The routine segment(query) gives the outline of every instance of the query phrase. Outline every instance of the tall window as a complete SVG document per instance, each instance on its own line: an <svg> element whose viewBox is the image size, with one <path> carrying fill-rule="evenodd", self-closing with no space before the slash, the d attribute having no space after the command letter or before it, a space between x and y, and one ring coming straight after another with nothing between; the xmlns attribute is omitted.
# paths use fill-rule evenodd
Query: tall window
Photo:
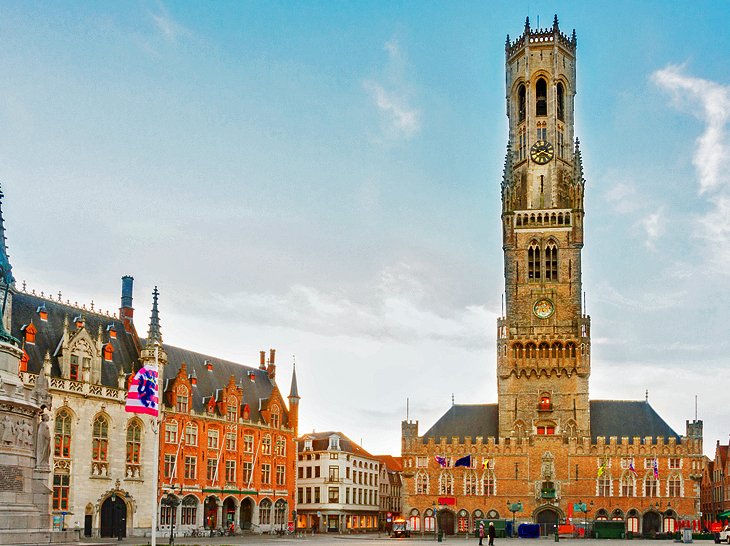
<svg viewBox="0 0 730 546"><path fill-rule="evenodd" d="M238 413L237 408L238 403L236 397L229 397L227 403L226 413L226 417L227 421L236 422Z"/></svg>
<svg viewBox="0 0 730 546"><path fill-rule="evenodd" d="M208 482L214 482L217 478L216 469L217 471L217 460L214 458L209 458L207 461L206 474L206 478Z"/></svg>
<svg viewBox="0 0 730 546"><path fill-rule="evenodd" d="M280 424L280 411L278 406L273 406L271 412L271 427L275 428L279 428Z"/></svg>
<svg viewBox="0 0 730 546"><path fill-rule="evenodd" d="M208 429L208 449L218 449L219 443L219 431L216 429Z"/></svg>
<svg viewBox="0 0 730 546"><path fill-rule="evenodd" d="M559 125L557 132L557 156L560 158L565 158L565 151L564 132L563 128Z"/></svg>
<svg viewBox="0 0 730 546"><path fill-rule="evenodd" d="M177 391L176 398L176 411L179 413L188 413L188 405L189 395L188 390L186 386L180 386Z"/></svg>
<svg viewBox="0 0 730 546"><path fill-rule="evenodd" d="M635 497L635 480L631 473L625 472L621 480L621 497Z"/></svg>
<svg viewBox="0 0 730 546"><path fill-rule="evenodd" d="M537 242L533 240L530 244L528 248L528 279L540 279L541 268L540 249Z"/></svg>
<svg viewBox="0 0 730 546"><path fill-rule="evenodd" d="M185 456L185 460L184 475L185 479L197 479L197 457L193 456Z"/></svg>
<svg viewBox="0 0 730 546"><path fill-rule="evenodd" d="M71 432L71 415L67 410L63 409L57 413L55 421L54 446L54 457L69 458L70 456Z"/></svg>
<svg viewBox="0 0 730 546"><path fill-rule="evenodd" d="M264 499L261 503L259 509L259 520L262 525L266 525L271 524L271 516L272 504L269 499Z"/></svg>
<svg viewBox="0 0 730 546"><path fill-rule="evenodd" d="M328 490L328 502L331 503L339 503L339 488L337 487L329 487Z"/></svg>
<svg viewBox="0 0 730 546"><path fill-rule="evenodd" d="M128 424L126 439L126 462L127 468L126 473L127 477L139 477L139 470L141 451L141 424L137 421L132 421Z"/></svg>
<svg viewBox="0 0 730 546"><path fill-rule="evenodd" d="M527 144L526 129L523 125L519 130L518 135L518 161L522 161L526 159L527 151Z"/></svg>
<svg viewBox="0 0 730 546"><path fill-rule="evenodd" d="M108 461L108 421L104 416L100 415L96 417L93 425L92 450L92 461Z"/></svg>
<svg viewBox="0 0 730 546"><path fill-rule="evenodd" d="M281 486L286 485L285 466L283 465L277 465L276 468L276 485Z"/></svg>
<svg viewBox="0 0 730 546"><path fill-rule="evenodd" d="M70 357L70 379L75 381L79 380L79 359L77 355L73 354Z"/></svg>
<svg viewBox="0 0 730 546"><path fill-rule="evenodd" d="M226 483L232 484L236 482L236 460L226 460L225 465L225 477Z"/></svg>
<svg viewBox="0 0 730 546"><path fill-rule="evenodd" d="M476 474L473 470L464 474L464 495L477 495L477 486L478 482Z"/></svg>
<svg viewBox="0 0 730 546"><path fill-rule="evenodd" d="M262 442L261 449L263 455L271 455L271 436L267 434L262 438Z"/></svg>
<svg viewBox="0 0 730 546"><path fill-rule="evenodd" d="M178 425L177 421L173 420L165 423L165 443L178 444Z"/></svg>
<svg viewBox="0 0 730 546"><path fill-rule="evenodd" d="M429 487L429 483L428 476L425 472L419 472L416 476L415 486L416 484L415 493L416 495L424 494L422 495L428 494Z"/></svg>
<svg viewBox="0 0 730 546"><path fill-rule="evenodd" d="M453 495L453 477L451 473L447 471L441 473L439 480L439 494L444 495Z"/></svg>
<svg viewBox="0 0 730 546"><path fill-rule="evenodd" d="M164 474L163 474L165 478L174 479L176 458L176 454L164 454L164 465L163 470Z"/></svg>
<svg viewBox="0 0 730 546"><path fill-rule="evenodd" d="M253 472L253 466L252 462L244 462L243 465L243 483L248 484L251 480Z"/></svg>
<svg viewBox="0 0 730 546"><path fill-rule="evenodd" d="M262 464L261 469L262 483L265 484L270 484L271 482L271 466L272 465L264 463L266 464Z"/></svg>
<svg viewBox="0 0 730 546"><path fill-rule="evenodd" d="M488 468L483 475L483 494L486 496L494 496L496 488L495 485L495 478L494 471Z"/></svg>
<svg viewBox="0 0 730 546"><path fill-rule="evenodd" d="M286 455L286 441L284 437L279 436L276 438L275 451L275 455L283 456Z"/></svg>
<svg viewBox="0 0 730 546"><path fill-rule="evenodd" d="M565 95L564 88L562 83L558 82L556 88L556 100L557 118L560 120L564 120L564 105L565 101L564 96Z"/></svg>
<svg viewBox="0 0 730 546"><path fill-rule="evenodd" d="M70 478L68 474L54 474L53 479L53 489L52 506L53 510L67 510L69 506L68 499L70 486Z"/></svg>
<svg viewBox="0 0 730 546"><path fill-rule="evenodd" d="M668 478L667 483L667 493L669 497L681 497L681 479L679 475L673 475Z"/></svg>
<svg viewBox="0 0 730 546"><path fill-rule="evenodd" d="M556 244L552 240L546 245L545 252L545 276L546 280L558 281L558 249Z"/></svg>
<svg viewBox="0 0 730 546"><path fill-rule="evenodd" d="M518 89L518 122L522 122L525 121L526 111L526 88L524 84L521 84Z"/></svg>
<svg viewBox="0 0 730 546"><path fill-rule="evenodd" d="M198 503L196 498L193 496L189 496L182 500L181 521L181 525L187 525L191 526L196 524L197 520L197 507Z"/></svg>
<svg viewBox="0 0 730 546"><path fill-rule="evenodd" d="M658 480L655 479L653 473L649 473L645 476L644 485L644 497L657 497L659 492L659 485Z"/></svg>
<svg viewBox="0 0 730 546"><path fill-rule="evenodd" d="M243 441L243 451L246 453L253 453L254 442L254 438L253 434L244 434Z"/></svg>
<svg viewBox="0 0 730 546"><path fill-rule="evenodd" d="M545 79L539 78L536 83L535 87L536 97L536 116L547 116L547 84Z"/></svg>
<svg viewBox="0 0 730 546"><path fill-rule="evenodd" d="M606 497L610 496L610 489L611 481L610 476L606 471L601 477L597 479L597 495L599 496Z"/></svg>
<svg viewBox="0 0 730 546"><path fill-rule="evenodd" d="M226 449L229 451L235 451L236 449L236 433L234 432L227 432L226 435Z"/></svg>
<svg viewBox="0 0 730 546"><path fill-rule="evenodd" d="M187 423L185 431L185 444L189 446L197 446L198 442L198 428L197 424L193 423Z"/></svg>
<svg viewBox="0 0 730 546"><path fill-rule="evenodd" d="M545 123L538 123L537 126L537 132L536 134L537 140L543 140L543 141L547 140L547 124Z"/></svg>

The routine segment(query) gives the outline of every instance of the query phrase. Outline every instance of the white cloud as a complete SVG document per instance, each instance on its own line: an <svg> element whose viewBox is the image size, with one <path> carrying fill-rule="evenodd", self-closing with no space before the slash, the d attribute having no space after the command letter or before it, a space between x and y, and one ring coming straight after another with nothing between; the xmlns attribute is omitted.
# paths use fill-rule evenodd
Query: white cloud
<svg viewBox="0 0 730 546"><path fill-rule="evenodd" d="M370 95L381 116L381 125L385 137L390 140L408 140L417 134L421 128L421 112L410 104L408 86L405 77L406 61L399 44L395 37L384 44L384 48L388 55L388 61L381 76L363 81L363 87Z"/></svg>
<svg viewBox="0 0 730 546"><path fill-rule="evenodd" d="M179 37L187 35L189 31L183 26L174 20L164 5L160 5L160 13L149 13L156 28L165 40L171 43L176 43Z"/></svg>
<svg viewBox="0 0 730 546"><path fill-rule="evenodd" d="M701 193L715 189L719 186L728 184L728 164L730 148L728 142L727 125L730 118L730 88L712 81L685 75L683 66L671 65L654 73L652 78L656 84L672 93L675 105L681 108L689 108L696 117L705 123L704 132L697 140L693 161L698 174Z"/></svg>
<svg viewBox="0 0 730 546"><path fill-rule="evenodd" d="M652 213L644 214L638 222L638 224L644 232L646 237L644 243L647 248L654 250L656 241L665 232L665 222L663 212L663 208L660 208Z"/></svg>

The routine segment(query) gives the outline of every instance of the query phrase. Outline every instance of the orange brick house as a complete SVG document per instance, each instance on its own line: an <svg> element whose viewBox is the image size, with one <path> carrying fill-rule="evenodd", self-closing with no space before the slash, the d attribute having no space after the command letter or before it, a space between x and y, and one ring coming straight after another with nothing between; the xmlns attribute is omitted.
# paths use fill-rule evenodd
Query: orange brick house
<svg viewBox="0 0 730 546"><path fill-rule="evenodd" d="M167 362L164 368L163 420L161 426L159 470L160 482L160 529L168 529L172 522L182 530L194 528L215 529L233 527L261 532L282 528L290 521L295 507L296 443L299 399L295 371L292 376L288 407L276 382L275 350L270 351L268 361L264 350L260 354L260 367L250 367L164 344Z"/></svg>
<svg viewBox="0 0 730 546"><path fill-rule="evenodd" d="M404 512L415 532L443 531L448 534L473 530L479 519L503 520L499 524L539 523L543 534L553 533L558 524L572 525L576 530L591 519L622 522L624 531L652 536L671 531L699 518L699 482L703 470L702 421L688 421L682 437L656 413L649 401L590 400L591 322L584 309L581 266L584 237L584 180L580 146L574 134L574 98L576 91L576 36L561 33L556 16L551 28L531 29L528 18L522 35L504 46L509 139L501 187L505 309L497 324L497 404L454 405L428 430L419 436L418 422L402 422Z"/></svg>

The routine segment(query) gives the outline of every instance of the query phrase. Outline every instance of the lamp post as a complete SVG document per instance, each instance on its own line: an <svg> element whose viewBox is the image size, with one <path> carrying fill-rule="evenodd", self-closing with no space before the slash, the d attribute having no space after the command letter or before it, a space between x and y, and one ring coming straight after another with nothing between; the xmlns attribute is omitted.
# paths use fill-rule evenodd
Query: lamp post
<svg viewBox="0 0 730 546"><path fill-rule="evenodd" d="M434 540L437 540L438 520L437 513L437 506L435 502L432 502L432 507L434 519Z"/></svg>
<svg viewBox="0 0 730 546"><path fill-rule="evenodd" d="M513 518L512 532L512 536L514 536L515 528L514 530L515 524L515 513L519 511L521 512L523 508L521 501L518 500L517 503L512 503L508 501L507 500L508 510L512 512Z"/></svg>
<svg viewBox="0 0 730 546"><path fill-rule="evenodd" d="M287 508L285 503L283 503L279 505L279 516L281 527L280 535L284 535L284 529L285 515L287 511Z"/></svg>

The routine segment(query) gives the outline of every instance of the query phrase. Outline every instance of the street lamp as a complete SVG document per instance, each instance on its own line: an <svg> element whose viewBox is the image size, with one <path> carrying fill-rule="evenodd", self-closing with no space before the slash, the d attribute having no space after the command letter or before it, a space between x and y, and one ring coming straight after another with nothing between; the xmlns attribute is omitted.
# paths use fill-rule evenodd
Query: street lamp
<svg viewBox="0 0 730 546"><path fill-rule="evenodd" d="M437 510L437 506L435 502L432 502L432 506L434 521L434 540L437 540L438 523Z"/></svg>
<svg viewBox="0 0 730 546"><path fill-rule="evenodd" d="M512 503L507 500L508 510L512 512L513 518L512 532L512 536L514 536L515 528L514 530L515 524L515 512L521 512L523 509L522 503L518 499L517 503Z"/></svg>
<svg viewBox="0 0 730 546"><path fill-rule="evenodd" d="M279 517L281 526L281 530L280 534L283 535L284 533L284 527L285 515L287 511L287 508L285 503L280 503L278 509L279 513Z"/></svg>

